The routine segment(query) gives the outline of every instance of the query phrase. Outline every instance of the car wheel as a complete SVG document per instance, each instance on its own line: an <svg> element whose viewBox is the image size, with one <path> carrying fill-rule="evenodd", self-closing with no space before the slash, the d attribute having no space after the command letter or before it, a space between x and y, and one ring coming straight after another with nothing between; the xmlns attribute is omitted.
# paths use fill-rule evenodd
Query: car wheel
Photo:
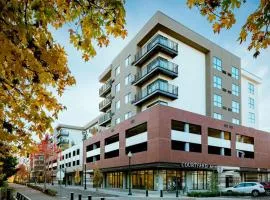
<svg viewBox="0 0 270 200"><path fill-rule="evenodd" d="M257 190L253 190L252 192L252 196L255 197L259 196L259 191Z"/></svg>
<svg viewBox="0 0 270 200"><path fill-rule="evenodd" d="M228 190L227 193L232 193L232 190Z"/></svg>
<svg viewBox="0 0 270 200"><path fill-rule="evenodd" d="M266 195L270 196L270 190L267 190L265 191Z"/></svg>

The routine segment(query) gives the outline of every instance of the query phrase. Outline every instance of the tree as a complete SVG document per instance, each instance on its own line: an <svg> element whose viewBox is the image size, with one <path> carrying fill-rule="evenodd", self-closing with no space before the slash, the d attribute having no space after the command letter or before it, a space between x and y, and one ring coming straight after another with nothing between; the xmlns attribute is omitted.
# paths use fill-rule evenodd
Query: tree
<svg viewBox="0 0 270 200"><path fill-rule="evenodd" d="M270 23L270 19L269 15L270 11L270 0L261 0L257 8L254 12L249 15L239 34L238 40L240 44L247 39L249 35L251 37L251 41L248 47L248 50L253 50L255 51L253 55L256 58L260 53L260 49L266 49L270 44L270 34L269 29ZM199 9L201 14L207 17L208 21L213 24L213 31L218 34L222 28L230 29L236 21L235 17L235 13L237 9L241 7L247 0L187 0L187 5L191 8L195 6Z"/></svg>
<svg viewBox="0 0 270 200"><path fill-rule="evenodd" d="M16 172L17 158L16 158L12 156L12 152L9 146L5 144L2 142L0 142L0 187L3 186L4 182L5 181L10 177L14 175Z"/></svg>
<svg viewBox="0 0 270 200"><path fill-rule="evenodd" d="M12 142L13 148L23 153L27 151L32 141L32 134L38 135L41 139L45 133L52 132L51 123L58 117L58 113L66 108L59 103L56 97L57 95L61 96L67 87L75 84L75 80L68 67L66 54L64 48L55 41L52 35L50 27L58 29L67 24L72 28L69 29L70 41L78 50L82 51L82 58L87 61L96 54L95 47L97 45L101 47L109 45L109 36L119 37L123 38L128 34L124 27L125 23L125 19L124 0L52 0L48 1L34 0L12 1L0 0L0 89L0 141Z"/></svg>
<svg viewBox="0 0 270 200"><path fill-rule="evenodd" d="M44 139L37 145L37 149L35 153L33 154L37 153L43 155L44 159L43 175L44 181L44 190L46 190L46 184L51 178L51 172L48 171L48 167L47 164L49 160L50 157L54 157L55 155L61 151L62 150L58 148L55 143L52 143L49 135L45 135Z"/></svg>
<svg viewBox="0 0 270 200"><path fill-rule="evenodd" d="M75 173L75 182L76 184L80 184L81 181L80 172L78 168Z"/></svg>
<svg viewBox="0 0 270 200"><path fill-rule="evenodd" d="M22 183L26 183L28 179L30 173L27 169L27 168L25 164L21 164L17 167L16 171L17 169L17 171L15 175L15 181Z"/></svg>
<svg viewBox="0 0 270 200"><path fill-rule="evenodd" d="M103 181L103 175L99 168L97 167L99 166L96 166L93 171L94 172L93 179L93 184L95 188L96 186L96 190L98 190L98 189L101 185Z"/></svg>

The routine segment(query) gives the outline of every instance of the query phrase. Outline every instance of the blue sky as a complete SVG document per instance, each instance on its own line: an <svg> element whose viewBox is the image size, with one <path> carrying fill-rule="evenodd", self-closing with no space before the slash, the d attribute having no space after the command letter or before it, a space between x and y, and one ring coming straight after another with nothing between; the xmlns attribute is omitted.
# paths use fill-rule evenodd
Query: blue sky
<svg viewBox="0 0 270 200"><path fill-rule="evenodd" d="M199 12L196 8L190 10L186 5L186 0L126 0L126 16L128 35L124 40L120 38L116 39L112 38L110 44L107 48L97 48L97 55L88 62L84 62L81 57L81 53L76 50L69 42L69 36L68 31L69 27L65 27L53 32L55 40L65 47L68 57L69 66L72 73L76 77L77 84L73 87L68 88L63 96L58 100L62 103L67 106L67 110L63 112L59 115L59 119L55 121L55 125L61 123L82 126L84 125L99 114L98 105L100 101L98 90L101 85L98 81L98 76L111 62L123 48L130 41L149 19L153 16L155 12L159 10L196 32L237 55L242 59L242 67L250 71L263 78L263 82L261 92L261 99L259 107L260 111L260 127L270 131L270 95L269 91L270 85L270 48L261 52L261 55L256 59L252 58L252 53L246 50L247 44L241 45L236 41L241 27L244 23L249 13L256 9L259 0L249 1L236 13L237 23L229 30L224 30L219 34L214 34L211 25Z"/></svg>

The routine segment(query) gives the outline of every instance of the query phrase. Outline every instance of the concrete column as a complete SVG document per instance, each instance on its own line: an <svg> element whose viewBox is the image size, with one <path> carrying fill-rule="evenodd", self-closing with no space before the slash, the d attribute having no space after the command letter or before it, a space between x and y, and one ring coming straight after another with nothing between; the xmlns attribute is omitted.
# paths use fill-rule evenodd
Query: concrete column
<svg viewBox="0 0 270 200"><path fill-rule="evenodd" d="M222 148L220 150L220 155L224 155L223 156L225 155L225 150L226 149Z"/></svg>
<svg viewBox="0 0 270 200"><path fill-rule="evenodd" d="M185 145L185 151L189 152L190 150L190 143L186 142Z"/></svg>
<svg viewBox="0 0 270 200"><path fill-rule="evenodd" d="M186 123L184 126L184 132L188 132L189 134L189 124Z"/></svg>
<svg viewBox="0 0 270 200"><path fill-rule="evenodd" d="M223 131L222 130L220 138L223 139L225 138L225 135Z"/></svg>

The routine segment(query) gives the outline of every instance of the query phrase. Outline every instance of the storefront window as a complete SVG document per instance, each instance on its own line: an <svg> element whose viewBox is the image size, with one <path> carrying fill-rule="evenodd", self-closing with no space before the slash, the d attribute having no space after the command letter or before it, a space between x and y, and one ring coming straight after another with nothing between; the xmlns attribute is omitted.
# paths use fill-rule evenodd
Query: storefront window
<svg viewBox="0 0 270 200"><path fill-rule="evenodd" d="M193 190L199 190L210 189L210 183L212 172L206 171L193 171L192 174L192 184Z"/></svg>
<svg viewBox="0 0 270 200"><path fill-rule="evenodd" d="M133 171L132 174L132 188L137 189L144 189L153 190L153 184L154 186L153 177L153 170L143 170L141 171Z"/></svg>
<svg viewBox="0 0 270 200"><path fill-rule="evenodd" d="M177 189L180 190L182 190L182 186L183 180L182 171L171 170L167 170L166 179L166 190L171 191L173 191Z"/></svg>
<svg viewBox="0 0 270 200"><path fill-rule="evenodd" d="M111 173L107 173L107 187L110 188L122 188L123 186L123 173L121 172L115 172Z"/></svg>

